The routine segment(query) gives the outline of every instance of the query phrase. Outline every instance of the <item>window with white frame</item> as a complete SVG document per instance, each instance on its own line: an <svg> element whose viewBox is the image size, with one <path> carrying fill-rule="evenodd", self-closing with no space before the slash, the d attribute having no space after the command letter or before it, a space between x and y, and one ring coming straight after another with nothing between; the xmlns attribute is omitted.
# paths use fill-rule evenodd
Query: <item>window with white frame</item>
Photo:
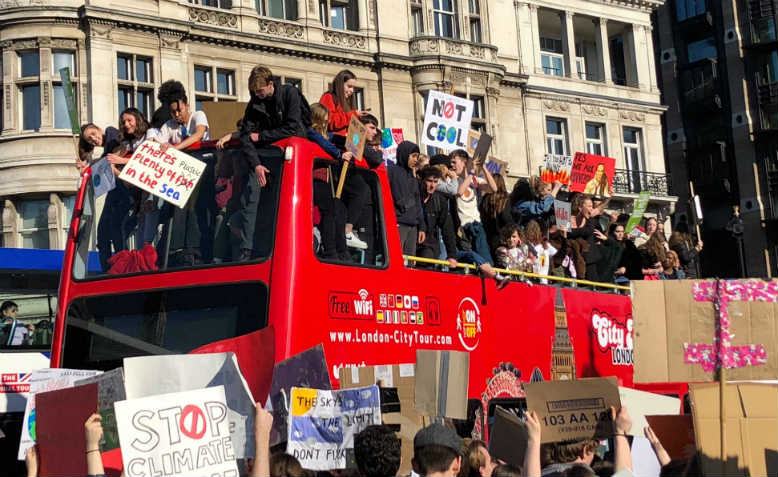
<svg viewBox="0 0 778 477"><path fill-rule="evenodd" d="M638 193L645 188L645 176L640 172L645 171L645 161L642 149L642 132L640 129L631 127L623 127L624 156L626 167L629 172L628 177L630 192Z"/></svg>
<svg viewBox="0 0 778 477"><path fill-rule="evenodd" d="M555 155L568 155L567 140L567 125L565 119L548 117L546 120L546 131L547 153Z"/></svg>
<svg viewBox="0 0 778 477"><path fill-rule="evenodd" d="M471 129L482 133L486 133L486 116L485 101L483 96L471 95L469 99L473 102L473 113L471 123ZM466 95L457 93L454 95L466 99Z"/></svg>
<svg viewBox="0 0 778 477"><path fill-rule="evenodd" d="M22 240L21 242L22 248L43 249L49 249L50 245L48 223L48 212L50 204L50 200L23 200L19 205L19 212L20 226L19 231Z"/></svg>
<svg viewBox="0 0 778 477"><path fill-rule="evenodd" d="M228 9L232 9L233 0L189 0L189 4L198 5L215 8Z"/></svg>
<svg viewBox="0 0 778 477"><path fill-rule="evenodd" d="M71 51L52 51L52 69L54 108L54 129L71 129L71 124L67 106L65 90L60 78L60 69L69 67L71 84L74 84L76 80L75 59L75 54Z"/></svg>
<svg viewBox="0 0 778 477"><path fill-rule="evenodd" d="M336 29L358 31L359 25L358 0L319 0L319 10L322 25Z"/></svg>
<svg viewBox="0 0 778 477"><path fill-rule="evenodd" d="M273 76L272 80L276 85L287 84L291 85L295 87L302 92L302 79L297 78L286 75L280 76Z"/></svg>
<svg viewBox="0 0 778 477"><path fill-rule="evenodd" d="M544 74L556 76L564 76L564 58L561 40L552 38L542 37L540 38L541 64Z"/></svg>
<svg viewBox="0 0 778 477"><path fill-rule="evenodd" d="M435 36L458 39L457 16L457 9L456 0L433 0L433 13Z"/></svg>
<svg viewBox="0 0 778 477"><path fill-rule="evenodd" d="M586 144L586 150L588 154L605 155L607 154L605 130L605 125L600 123L586 122L585 126Z"/></svg>
<svg viewBox="0 0 778 477"><path fill-rule="evenodd" d="M587 49L586 45L582 43L578 43L575 48L576 52L576 71L579 79L585 80L588 79L587 71L586 58Z"/></svg>
<svg viewBox="0 0 778 477"><path fill-rule="evenodd" d="M424 35L424 23L423 19L424 15L423 11L423 6L421 0L410 0L410 15L411 31L412 37L420 36Z"/></svg>
<svg viewBox="0 0 778 477"><path fill-rule="evenodd" d="M194 65L195 110L202 111L202 102L223 101L237 101L237 96L235 86L235 70L210 66Z"/></svg>
<svg viewBox="0 0 778 477"><path fill-rule="evenodd" d="M147 119L152 115L154 108L153 58L132 54L118 53L117 58L118 109L120 113L127 108L134 107L141 111Z"/></svg>
<svg viewBox="0 0 778 477"><path fill-rule="evenodd" d="M257 0L257 5L260 15L287 20L296 20L298 17L297 0Z"/></svg>
<svg viewBox="0 0 778 477"><path fill-rule="evenodd" d="M41 125L41 95L40 72L40 56L39 52L37 49L34 50L17 51L18 62L17 79L16 83L20 94L21 104L20 112L21 114L21 129L27 131L36 131L40 129Z"/></svg>
<svg viewBox="0 0 778 477"><path fill-rule="evenodd" d="M471 42L482 43L481 17L480 0L468 0L469 4L468 17L470 40Z"/></svg>

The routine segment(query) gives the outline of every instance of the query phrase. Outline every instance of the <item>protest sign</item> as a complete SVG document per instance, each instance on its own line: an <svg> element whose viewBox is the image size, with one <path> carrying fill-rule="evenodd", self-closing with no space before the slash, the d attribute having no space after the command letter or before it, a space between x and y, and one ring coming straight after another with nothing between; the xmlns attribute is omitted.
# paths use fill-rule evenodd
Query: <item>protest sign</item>
<svg viewBox="0 0 778 477"><path fill-rule="evenodd" d="M524 456L526 449L526 445L528 438L528 431L526 423L516 415L506 410L499 406L495 408L494 422L489 428L489 452L492 457L520 467L524 465Z"/></svg>
<svg viewBox="0 0 778 477"><path fill-rule="evenodd" d="M401 440L401 464L397 475L406 475L410 473L413 454L413 440L416 434L423 426L422 418L417 412L414 406L415 380L415 364L410 364L366 366L346 368L340 368L339 383L341 389L347 389L376 384L396 390L399 401L399 409L395 411L389 411L384 406L384 400L382 394L382 418L385 424L399 427L397 432Z"/></svg>
<svg viewBox="0 0 778 477"><path fill-rule="evenodd" d="M0 375L0 414L14 412L24 413L30 390L30 379L34 370L44 368L49 365L49 358L42 353L28 353L24 359L19 359L18 353L0 353L0 367L3 371Z"/></svg>
<svg viewBox="0 0 778 477"><path fill-rule="evenodd" d="M403 129L396 129L384 128L382 131L382 144L383 156L385 163L396 163L396 156L398 145L404 141Z"/></svg>
<svg viewBox="0 0 778 477"><path fill-rule="evenodd" d="M255 448L254 439L254 425L255 401L240 371L234 353L214 353L208 354L167 355L124 358L125 382L127 399L136 399L163 393L188 391L217 386L223 386L227 404L230 434L235 453L238 458L253 457ZM155 379L148 378L153 375Z"/></svg>
<svg viewBox="0 0 778 477"><path fill-rule="evenodd" d="M618 410L621 406L618 389L615 378L590 378L568 381L550 381L525 383L524 387L526 395L528 410L536 412L541 425L542 443L570 440L605 438L613 435L613 426L610 413L611 405Z"/></svg>
<svg viewBox="0 0 778 477"><path fill-rule="evenodd" d="M481 133L478 142L477 146L472 156L474 161L477 163L485 164L487 160L487 155L490 148L493 140L492 136L485 133Z"/></svg>
<svg viewBox="0 0 778 477"><path fill-rule="evenodd" d="M637 199L635 200L632 213L625 227L625 233L629 235L633 228L640 223L647 208L650 197L650 191L641 191Z"/></svg>
<svg viewBox="0 0 778 477"><path fill-rule="evenodd" d="M645 416L650 415L671 415L680 413L681 404L680 399L670 396L635 390L631 388L619 387L619 392L621 404L628 409L633 423L631 430L628 434L634 436L644 436L644 428L648 426Z"/></svg>
<svg viewBox="0 0 778 477"><path fill-rule="evenodd" d="M655 477L660 475L661 469L661 465L649 440L642 436L635 436L632 441L631 450L633 469L633 474L637 477ZM631 416L631 408L628 408ZM633 423L633 429L636 427Z"/></svg>
<svg viewBox="0 0 778 477"><path fill-rule="evenodd" d="M375 386L335 391L306 388L291 388L291 412L289 417L287 452L297 458L305 469L316 470L341 469L354 466L353 454L354 436L368 426L381 424L379 389Z"/></svg>
<svg viewBox="0 0 778 477"><path fill-rule="evenodd" d="M105 451L119 448L118 432L116 426L116 421L113 404L118 401L125 400L126 396L124 385L124 372L123 368L118 368L96 376L80 380L73 384L77 387L92 384L96 384L97 390L93 407L101 416L101 422L103 429L103 437L100 444L101 450Z"/></svg>
<svg viewBox="0 0 778 477"><path fill-rule="evenodd" d="M444 150L463 149L467 146L473 111L473 101L437 91L429 91L425 113L425 120L422 132L422 144L433 147L437 147Z"/></svg>
<svg viewBox="0 0 778 477"><path fill-rule="evenodd" d="M713 381L716 368L726 367L728 380L741 380L775 379L778 372L778 281L747 279L743 280L704 280L632 281L632 312L634 323L635 382L680 382ZM714 301L719 301L720 327L718 331L719 321L714 309Z"/></svg>
<svg viewBox="0 0 778 477"><path fill-rule="evenodd" d="M247 383L253 397L258 402L263 403L267 401L271 385L275 360L275 338L274 327L270 325L260 330L236 337L210 343L190 351L190 354L217 353L225 353L230 352L234 353L242 375Z"/></svg>
<svg viewBox="0 0 778 477"><path fill-rule="evenodd" d="M97 198L115 188L115 176L110 163L106 157L104 157L91 165L91 169L92 173L91 178L94 191L94 197Z"/></svg>
<svg viewBox="0 0 778 477"><path fill-rule="evenodd" d="M228 134L238 131L237 122L243 118L247 104L246 102L223 101L201 101L199 109L203 111L208 119L209 133L210 137L214 139L218 139Z"/></svg>
<svg viewBox="0 0 778 477"><path fill-rule="evenodd" d="M224 386L216 386L204 389L156 395L138 399L130 399L116 403L115 408L125 472L128 477L158 476L197 477L201 476L238 477L236 456L229 430L231 423L229 419Z"/></svg>
<svg viewBox="0 0 778 477"><path fill-rule="evenodd" d="M180 208L185 206L193 190L198 183L205 168L206 163L172 147L163 152L160 144L154 141L147 140L136 149L129 161L124 167L119 178Z"/></svg>
<svg viewBox="0 0 778 477"><path fill-rule="evenodd" d="M565 155L546 154L544 158L544 162L542 167L540 176L542 181L546 183L553 183L558 181L564 185L568 185L570 182L571 170L573 166L573 157Z"/></svg>
<svg viewBox="0 0 778 477"><path fill-rule="evenodd" d="M68 477L87 474L86 459L73 457L83 455L86 449L84 425L88 418L97 411L98 384L93 383L85 385L36 394L37 448L40 458L40 475L50 477Z"/></svg>
<svg viewBox="0 0 778 477"><path fill-rule="evenodd" d="M273 415L273 424L270 441L271 446L287 441L288 419L290 408L291 398L290 394L292 387L303 387L326 390L331 389L331 383L326 360L324 355L323 346L319 344L278 363L274 366L268 409Z"/></svg>
<svg viewBox="0 0 778 477"><path fill-rule="evenodd" d="M693 424L692 416L688 414L682 415L649 415L645 416L647 422L669 455L673 460L679 460L686 459L689 454L687 451L689 446L693 448L695 444Z"/></svg>
<svg viewBox="0 0 778 477"><path fill-rule="evenodd" d="M30 387L29 395L25 409L20 440L19 451L17 456L18 460L24 460L26 451L35 444L36 438L36 413L35 394L43 392L57 390L72 387L77 380L102 373L102 371L88 370L62 369L42 369L33 371L29 379Z"/></svg>
<svg viewBox="0 0 778 477"><path fill-rule="evenodd" d="M481 134L480 132L471 129L468 133L466 148L466 150L471 157L474 156L476 149L478 145Z"/></svg>
<svg viewBox="0 0 778 477"><path fill-rule="evenodd" d="M357 161L362 159L366 141L366 128L362 122L355 116L352 116L348 127L346 139L346 150L352 153L354 157Z"/></svg>
<svg viewBox="0 0 778 477"><path fill-rule="evenodd" d="M554 199L554 208L555 214L556 224L559 228L563 228L570 231L571 203L569 202Z"/></svg>
<svg viewBox="0 0 778 477"><path fill-rule="evenodd" d="M507 161L501 160L489 155L484 167L489 170L492 175L501 174L507 174L508 170L508 165Z"/></svg>
<svg viewBox="0 0 778 477"><path fill-rule="evenodd" d="M416 409L421 415L453 418L458 419L467 419L467 404L470 355L466 352L431 350L416 350L416 372L415 405ZM457 317L466 321L468 317Z"/></svg>
<svg viewBox="0 0 778 477"><path fill-rule="evenodd" d="M778 383L767 383L746 382L727 384L724 390L724 398L725 418L723 424L720 417L720 393L719 384L711 383L690 383L689 388L694 426L695 439L700 458L703 475L722 475L759 476L774 475L778 465L778 411ZM724 432L725 456L722 458L722 427Z"/></svg>
<svg viewBox="0 0 778 477"><path fill-rule="evenodd" d="M615 171L615 159L608 157L578 152L575 154L570 175L570 192L582 192L586 194L603 197L611 197L611 187Z"/></svg>
<svg viewBox="0 0 778 477"><path fill-rule="evenodd" d="M575 377L617 376L620 385L631 386L633 381L633 322L630 297L615 295L606 295L593 292L570 289L561 289L570 339L573 348L575 365Z"/></svg>

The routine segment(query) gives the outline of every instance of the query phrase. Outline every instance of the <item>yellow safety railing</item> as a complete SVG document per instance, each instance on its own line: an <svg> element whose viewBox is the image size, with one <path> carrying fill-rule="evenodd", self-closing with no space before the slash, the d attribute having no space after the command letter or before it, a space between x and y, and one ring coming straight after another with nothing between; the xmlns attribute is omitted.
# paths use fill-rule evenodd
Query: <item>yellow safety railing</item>
<svg viewBox="0 0 778 477"><path fill-rule="evenodd" d="M494 267L494 270L505 275L511 275L523 278L545 279L552 281L571 284L575 286L581 285L623 291L629 291L631 287L620 285L616 285L611 283L597 282L587 280L564 277L535 274L531 272L525 272L509 270ZM406 260L414 262L440 265L450 267L448 261L405 255L403 256ZM477 271L477 266L465 263L458 263L457 267L464 269Z"/></svg>

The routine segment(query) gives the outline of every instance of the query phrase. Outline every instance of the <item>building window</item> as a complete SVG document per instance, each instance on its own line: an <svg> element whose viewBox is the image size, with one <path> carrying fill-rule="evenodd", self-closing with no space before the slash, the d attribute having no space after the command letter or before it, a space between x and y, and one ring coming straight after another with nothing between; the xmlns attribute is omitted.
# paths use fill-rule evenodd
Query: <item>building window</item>
<svg viewBox="0 0 778 477"><path fill-rule="evenodd" d="M708 58L717 58L717 51L715 41L711 36L698 41L690 42L687 46L687 54L688 56L687 61L691 63Z"/></svg>
<svg viewBox="0 0 778 477"><path fill-rule="evenodd" d="M469 99L473 102L473 113L471 123L471 129L482 133L486 133L486 114L484 97L482 96L471 95ZM466 98L466 95L462 94L455 94L457 97Z"/></svg>
<svg viewBox="0 0 778 477"><path fill-rule="evenodd" d="M642 152L641 130L636 128L624 127L623 132L624 154L627 169L633 172L632 176L636 179L635 183L640 184L639 172L645 170L645 165Z"/></svg>
<svg viewBox="0 0 778 477"><path fill-rule="evenodd" d="M20 212L21 226L19 231L22 237L22 248L49 249L50 247L48 224L48 210L51 202L44 200L26 200L21 202Z"/></svg>
<svg viewBox="0 0 778 477"><path fill-rule="evenodd" d="M154 109L154 99L153 58L130 54L117 54L118 105L119 113L129 107L134 107L140 110L148 120Z"/></svg>
<svg viewBox="0 0 778 477"><path fill-rule="evenodd" d="M411 25L411 29L412 37L420 36L424 34L423 9L422 5L421 0L410 0Z"/></svg>
<svg viewBox="0 0 778 477"><path fill-rule="evenodd" d="M587 73L586 56L587 50L586 45L580 43L576 45L576 57L575 61L576 65L576 72L579 79L586 80L590 79Z"/></svg>
<svg viewBox="0 0 778 477"><path fill-rule="evenodd" d="M469 22L470 42L482 43L481 21L480 12L480 0L469 0L469 16L468 18Z"/></svg>
<svg viewBox="0 0 778 477"><path fill-rule="evenodd" d="M19 52L20 67L21 77L23 78L38 77L40 72L40 64L38 51Z"/></svg>
<svg viewBox="0 0 778 477"><path fill-rule="evenodd" d="M604 124L587 122L585 126L586 132L586 149L587 153L603 156L607 154L605 135L605 128Z"/></svg>
<svg viewBox="0 0 778 477"><path fill-rule="evenodd" d="M676 17L679 22L705 13L706 9L705 0L675 0L676 8Z"/></svg>
<svg viewBox="0 0 778 477"><path fill-rule="evenodd" d="M257 0L258 7L260 15L287 20L296 20L298 17L297 4L297 0Z"/></svg>
<svg viewBox="0 0 778 477"><path fill-rule="evenodd" d="M778 38L776 34L776 28L775 19L771 16L769 17L764 17L754 21L752 24L752 37L754 43L774 41Z"/></svg>
<svg viewBox="0 0 778 477"><path fill-rule="evenodd" d="M566 120L557 118L546 118L546 131L547 153L555 155L568 155L567 150L567 133Z"/></svg>
<svg viewBox="0 0 778 477"><path fill-rule="evenodd" d="M215 8L230 9L232 8L233 0L189 0L190 4L198 5Z"/></svg>
<svg viewBox="0 0 778 477"><path fill-rule="evenodd" d="M540 39L541 59L541 63L544 74L556 76L564 76L564 58L561 40L541 37Z"/></svg>
<svg viewBox="0 0 778 477"><path fill-rule="evenodd" d="M433 0L433 12L435 35L448 38L458 38L456 7L456 0Z"/></svg>
<svg viewBox="0 0 778 477"><path fill-rule="evenodd" d="M359 87L355 87L353 95L354 95L354 105L356 110L360 111L365 110L365 105L364 88Z"/></svg>
<svg viewBox="0 0 778 477"><path fill-rule="evenodd" d="M71 84L76 83L75 56L73 52L62 51L58 52L56 51L52 53L52 74L54 105L54 129L71 129L71 124L68 111L64 87L61 82L60 69L69 67ZM73 91L74 96L77 91Z"/></svg>
<svg viewBox="0 0 778 477"><path fill-rule="evenodd" d="M302 92L302 79L292 77L288 76L273 76L273 81L275 85L287 84L291 85L295 87ZM328 86L328 89L331 88L331 82Z"/></svg>
<svg viewBox="0 0 778 477"><path fill-rule="evenodd" d="M202 110L202 103L216 101L237 101L235 89L235 70L219 68L208 66L194 65L194 76L196 97L195 110ZM213 78L216 78L216 84L213 83Z"/></svg>
<svg viewBox="0 0 778 477"><path fill-rule="evenodd" d="M23 130L39 130L41 125L41 113L40 90L40 86L37 84L34 85L22 86L21 89L23 108L22 114L23 120Z"/></svg>
<svg viewBox="0 0 778 477"><path fill-rule="evenodd" d="M778 50L759 55L756 60L757 68L757 83L760 85L766 85L772 83L778 82Z"/></svg>
<svg viewBox="0 0 778 477"><path fill-rule="evenodd" d="M320 0L320 16L322 25L336 29L358 31L359 29L358 6L358 0Z"/></svg>

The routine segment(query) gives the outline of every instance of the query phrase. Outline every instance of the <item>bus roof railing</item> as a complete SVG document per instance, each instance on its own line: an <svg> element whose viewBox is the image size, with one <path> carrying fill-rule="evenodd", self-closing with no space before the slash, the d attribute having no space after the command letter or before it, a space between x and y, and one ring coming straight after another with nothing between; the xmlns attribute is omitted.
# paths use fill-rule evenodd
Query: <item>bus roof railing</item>
<svg viewBox="0 0 778 477"><path fill-rule="evenodd" d="M572 278L538 274L530 272L526 272L510 270L498 268L494 268L495 271L507 275L517 276L523 278L546 279L550 281L570 284L574 287L580 285L622 291L630 291L630 287L616 284L601 282L596 282L587 280ZM444 260L432 259L407 255L402 255L405 259L411 262L423 263L440 265L450 267L449 262ZM456 268L478 271L475 265L464 263L458 263Z"/></svg>

